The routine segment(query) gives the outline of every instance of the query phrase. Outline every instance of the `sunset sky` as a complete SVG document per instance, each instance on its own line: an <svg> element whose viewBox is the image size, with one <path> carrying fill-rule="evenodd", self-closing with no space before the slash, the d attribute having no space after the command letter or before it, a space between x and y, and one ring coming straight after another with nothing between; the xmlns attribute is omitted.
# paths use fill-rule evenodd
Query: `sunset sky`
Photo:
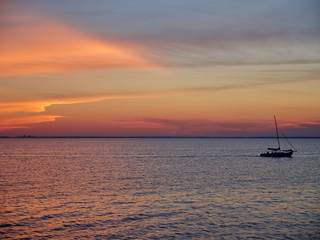
<svg viewBox="0 0 320 240"><path fill-rule="evenodd" d="M23 135L50 136L180 136L227 137L274 136L273 115L277 116L279 125L288 136L320 137L320 0L271 0L267 1L247 0L240 1L236 0L106 0L68 0L60 1L38 0L0 0L0 136L19 136Z"/></svg>

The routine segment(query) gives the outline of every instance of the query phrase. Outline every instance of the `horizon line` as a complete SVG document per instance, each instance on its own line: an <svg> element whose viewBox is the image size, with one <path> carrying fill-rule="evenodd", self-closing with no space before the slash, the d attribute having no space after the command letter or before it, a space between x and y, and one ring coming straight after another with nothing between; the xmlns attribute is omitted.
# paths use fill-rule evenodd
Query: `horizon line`
<svg viewBox="0 0 320 240"><path fill-rule="evenodd" d="M233 136L229 137L225 136L226 137L220 136L216 137L210 136L36 136L26 135L24 136L0 136L0 138L22 138L26 139L35 138L275 138L277 137L263 136ZM290 137L278 137L281 138L320 138L320 136L316 137L300 136L292 136Z"/></svg>

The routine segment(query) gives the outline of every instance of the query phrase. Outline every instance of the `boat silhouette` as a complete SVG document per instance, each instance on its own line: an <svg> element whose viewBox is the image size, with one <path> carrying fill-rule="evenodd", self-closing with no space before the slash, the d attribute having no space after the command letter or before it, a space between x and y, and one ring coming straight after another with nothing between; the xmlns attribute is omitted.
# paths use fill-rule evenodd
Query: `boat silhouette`
<svg viewBox="0 0 320 240"><path fill-rule="evenodd" d="M281 149L280 142L279 134L278 132L278 128L277 123L275 115L274 117L275 125L276 129L278 145L278 148L267 148L267 151L263 153L260 154L261 157L291 157L294 151L295 152L296 152L295 148L292 145L285 136L284 136L288 142L289 144L293 149ZM281 134L285 135L283 133Z"/></svg>

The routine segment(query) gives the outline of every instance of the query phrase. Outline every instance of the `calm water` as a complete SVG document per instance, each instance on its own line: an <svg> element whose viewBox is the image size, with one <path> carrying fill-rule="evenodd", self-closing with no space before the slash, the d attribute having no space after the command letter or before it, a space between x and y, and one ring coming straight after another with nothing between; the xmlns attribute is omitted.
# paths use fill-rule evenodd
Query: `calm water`
<svg viewBox="0 0 320 240"><path fill-rule="evenodd" d="M299 151L291 158L274 159L257 157L267 146L275 146L276 142L271 139L160 139L0 139L0 188L1 196L0 219L0 238L21 239L167 239L320 239L320 233L320 139L292 139L291 141Z"/></svg>

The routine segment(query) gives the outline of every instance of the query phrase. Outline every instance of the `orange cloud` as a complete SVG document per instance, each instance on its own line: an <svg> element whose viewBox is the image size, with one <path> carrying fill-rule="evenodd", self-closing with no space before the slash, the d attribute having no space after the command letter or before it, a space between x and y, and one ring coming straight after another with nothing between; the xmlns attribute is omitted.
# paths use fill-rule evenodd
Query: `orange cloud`
<svg viewBox="0 0 320 240"><path fill-rule="evenodd" d="M158 98L163 97L178 96L187 94L188 92L184 91L178 92L180 91L163 91L165 92L145 93L139 93L111 95L101 95L85 96L63 97L55 99L47 99L30 101L8 102L0 102L0 111L3 113L8 112L6 113L23 112L41 112L45 111L45 108L56 104L67 104L86 103L95 102L113 99L124 99L147 98Z"/></svg>
<svg viewBox="0 0 320 240"><path fill-rule="evenodd" d="M52 116L49 115L45 116L29 116L17 118L14 118L2 119L0 125L0 131L17 128L27 128L27 124L28 125L36 123L46 122L55 121L55 119L61 116Z"/></svg>
<svg viewBox="0 0 320 240"><path fill-rule="evenodd" d="M298 121L296 122L292 122L288 123L280 124L281 127L292 128L308 128L314 126L314 127L319 126L320 126L320 122L312 121L302 121L298 122Z"/></svg>
<svg viewBox="0 0 320 240"><path fill-rule="evenodd" d="M0 102L0 113L5 114L14 115L19 112L28 113L26 114L44 113L47 107L58 104L67 104L86 103L95 102L112 99L124 99L147 98L154 98L172 96L180 95L180 93L171 92L163 93L148 93L144 94L112 95L88 96L67 97L58 99L47 99L31 101L19 102ZM27 116L18 118L14 117L8 117L4 119L1 119L0 130L12 128L23 128L31 124L50 121L54 121L58 117L65 117L63 116L40 115L38 116Z"/></svg>
<svg viewBox="0 0 320 240"><path fill-rule="evenodd" d="M18 75L71 70L105 68L147 68L154 67L155 65L137 54L141 49L137 47L128 46L122 43L118 43L105 41L88 36L70 27L44 17L37 15L32 15L25 13L20 13L23 15L7 15L1 19L7 22L0 27L1 34L0 47L0 75Z"/></svg>
<svg viewBox="0 0 320 240"><path fill-rule="evenodd" d="M217 86L213 87L193 88L186 89L161 91L148 93L139 93L107 95L90 95L68 96L57 98L49 98L49 97L41 99L25 101L9 102L0 102L0 113L14 116L19 112L28 113L34 115L34 113L41 113L41 117L45 114L46 108L55 105L60 104L64 105L71 104L97 102L112 99L124 99L153 98L157 98L175 96L179 96L195 94L203 92L221 91L225 90L243 88L250 86L263 86L267 83L257 83L253 84L235 85ZM155 127L155 125L162 125L166 122L157 122L153 121L146 123L145 121L139 122L133 121L135 122L123 124L126 125L141 125L146 126ZM229 126L224 126L224 129L229 130L235 130L232 125L227 125ZM26 118L25 127L29 124L28 118ZM42 119L45 121L47 120L39 117L39 120ZM275 83L268 83L271 84L277 84ZM252 126L249 127L252 129Z"/></svg>

